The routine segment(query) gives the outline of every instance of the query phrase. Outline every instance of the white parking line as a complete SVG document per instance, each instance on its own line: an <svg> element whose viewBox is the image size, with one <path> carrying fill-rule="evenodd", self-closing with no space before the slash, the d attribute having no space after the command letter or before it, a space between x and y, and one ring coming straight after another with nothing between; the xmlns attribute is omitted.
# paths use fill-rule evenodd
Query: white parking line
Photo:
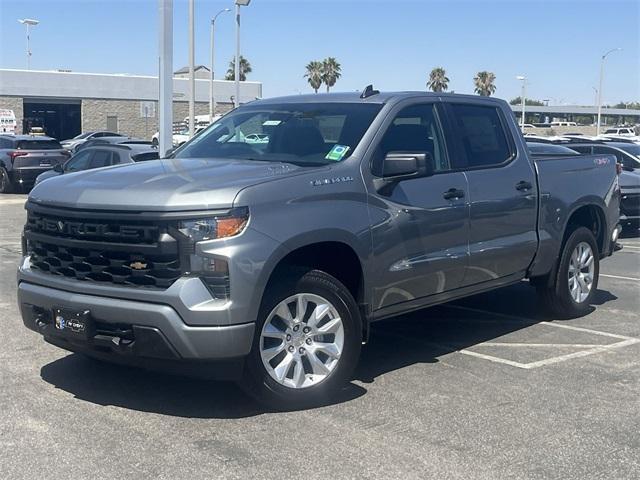
<svg viewBox="0 0 640 480"><path fill-rule="evenodd" d="M617 334L557 323L543 321L534 325L542 325L617 339L621 341L606 345L576 344L538 344L495 342L480 343L474 346L513 347L552 347L585 348L587 349L568 354L557 356L534 362L524 363L514 361L465 349L460 350L459 353L470 356L523 369L532 369L541 367L612 350L640 343L640 339ZM534 320L516 316L512 316L469 307L454 305L444 305L452 308L501 317L512 321L533 322Z"/></svg>
<svg viewBox="0 0 640 480"><path fill-rule="evenodd" d="M496 363L500 363L522 369L533 369L570 360L608 351L640 343L640 339L631 338L623 341L608 345L604 345L564 355L554 357L530 363L522 363L509 360L464 349L459 351L463 354L487 360ZM566 346L564 345L555 345L558 346Z"/></svg>
<svg viewBox="0 0 640 480"><path fill-rule="evenodd" d="M557 347L580 348L591 348L603 346L602 344L560 344L538 343L522 343L500 342L484 342L480 345L484 346L503 347Z"/></svg>
<svg viewBox="0 0 640 480"><path fill-rule="evenodd" d="M0 199L0 206L3 205L10 205L19 204L23 204L27 201L24 199Z"/></svg>
<svg viewBox="0 0 640 480"><path fill-rule="evenodd" d="M631 281L635 281L640 282L640 278L636 278L623 276L610 275L606 274L600 274L601 277L611 278L625 280Z"/></svg>

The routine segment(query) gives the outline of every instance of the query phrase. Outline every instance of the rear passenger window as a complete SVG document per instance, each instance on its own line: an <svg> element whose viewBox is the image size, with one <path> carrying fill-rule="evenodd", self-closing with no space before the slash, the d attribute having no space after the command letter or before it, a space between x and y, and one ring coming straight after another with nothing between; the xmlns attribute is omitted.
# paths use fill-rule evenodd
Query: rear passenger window
<svg viewBox="0 0 640 480"><path fill-rule="evenodd" d="M89 169L99 168L112 165L112 152L103 150L97 150L94 154L91 160Z"/></svg>
<svg viewBox="0 0 640 480"><path fill-rule="evenodd" d="M468 168L495 166L502 164L512 157L512 152L498 110L492 107L458 104L451 104L451 109L456 126L465 159L461 159L463 164L461 167Z"/></svg>

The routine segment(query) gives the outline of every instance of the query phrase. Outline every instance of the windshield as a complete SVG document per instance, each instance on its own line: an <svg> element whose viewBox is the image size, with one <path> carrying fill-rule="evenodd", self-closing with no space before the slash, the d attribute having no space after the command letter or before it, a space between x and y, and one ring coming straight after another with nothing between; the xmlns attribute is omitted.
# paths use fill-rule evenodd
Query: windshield
<svg viewBox="0 0 640 480"><path fill-rule="evenodd" d="M93 133L94 132L85 132L73 138L74 139L83 139L87 137Z"/></svg>
<svg viewBox="0 0 640 480"><path fill-rule="evenodd" d="M17 145L17 149L22 150L53 150L62 149L62 147L57 140L25 140L23 141L19 141Z"/></svg>
<svg viewBox="0 0 640 480"><path fill-rule="evenodd" d="M383 105L377 104L319 103L304 103L302 104L283 104L246 106L229 113L176 151L173 156L177 158L204 158L219 157L249 160L293 163L301 165L321 165L344 160L351 155Z"/></svg>

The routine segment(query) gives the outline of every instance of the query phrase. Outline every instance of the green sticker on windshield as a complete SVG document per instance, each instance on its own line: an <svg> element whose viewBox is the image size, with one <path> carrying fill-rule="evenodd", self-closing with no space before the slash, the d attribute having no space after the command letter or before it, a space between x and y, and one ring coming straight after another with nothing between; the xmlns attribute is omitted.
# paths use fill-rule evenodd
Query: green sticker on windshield
<svg viewBox="0 0 640 480"><path fill-rule="evenodd" d="M341 161L350 149L350 146L339 145L335 145L326 156L325 159L332 161Z"/></svg>

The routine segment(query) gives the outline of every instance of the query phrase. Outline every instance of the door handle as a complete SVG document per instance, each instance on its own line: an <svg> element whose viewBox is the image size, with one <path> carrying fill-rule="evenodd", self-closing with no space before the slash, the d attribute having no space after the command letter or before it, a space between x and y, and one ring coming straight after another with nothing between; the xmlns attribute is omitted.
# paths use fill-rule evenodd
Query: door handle
<svg viewBox="0 0 640 480"><path fill-rule="evenodd" d="M454 188L450 188L450 189L443 193L443 198L447 200L450 200L464 198L465 194L466 193L462 190Z"/></svg>
<svg viewBox="0 0 640 480"><path fill-rule="evenodd" d="M532 189L532 184L529 182L525 181L521 181L517 183L515 188L520 191L524 191Z"/></svg>

